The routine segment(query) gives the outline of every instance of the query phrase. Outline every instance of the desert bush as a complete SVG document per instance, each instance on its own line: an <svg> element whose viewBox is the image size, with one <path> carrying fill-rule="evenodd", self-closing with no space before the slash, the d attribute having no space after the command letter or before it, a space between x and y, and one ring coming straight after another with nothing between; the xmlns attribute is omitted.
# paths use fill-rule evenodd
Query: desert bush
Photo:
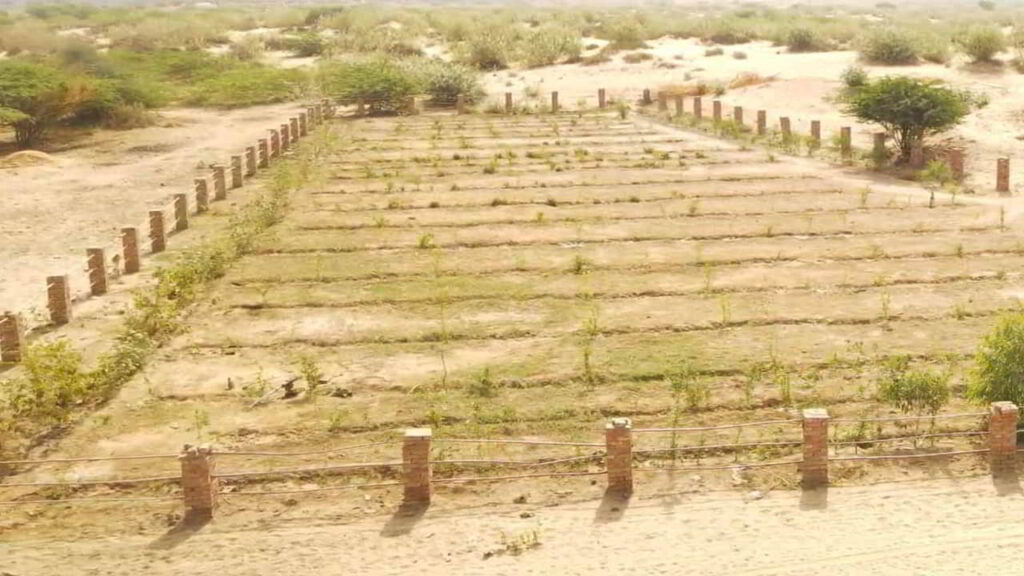
<svg viewBox="0 0 1024 576"><path fill-rule="evenodd" d="M281 49L291 51L293 56L298 57L310 57L322 55L325 49L325 43L323 38L318 34L314 32L305 32L296 36L289 36L283 37L279 45Z"/></svg>
<svg viewBox="0 0 1024 576"><path fill-rule="evenodd" d="M107 32L112 47L140 51L148 51L168 49L173 50L197 50L213 44L228 42L224 30L216 20L208 18L168 18L164 16L155 16L138 22L113 26Z"/></svg>
<svg viewBox="0 0 1024 576"><path fill-rule="evenodd" d="M827 51L831 48L828 41L821 37L821 35L813 29L808 27L795 27L788 30L785 35L784 44L790 52L798 53Z"/></svg>
<svg viewBox="0 0 1024 576"><path fill-rule="evenodd" d="M985 25L978 25L970 28L957 35L954 39L955 43L962 52L967 55L975 62L987 62L992 60L994 56L1005 48L1006 40L1001 30L997 27Z"/></svg>
<svg viewBox="0 0 1024 576"><path fill-rule="evenodd" d="M232 44L229 52L230 56L238 60L249 62L258 60L262 57L266 50L266 46L264 41L261 37L253 35L248 35Z"/></svg>
<svg viewBox="0 0 1024 576"><path fill-rule="evenodd" d="M514 57L515 36L511 30L500 28L491 28L479 32L470 37L463 47L461 57L462 61L473 67L482 70L498 70L507 68Z"/></svg>
<svg viewBox="0 0 1024 576"><path fill-rule="evenodd" d="M459 94L463 95L467 102L477 102L483 98L484 92L480 85L478 74L475 70L463 65L436 60L416 60L406 65L411 72L419 77L419 84L424 92L431 96L431 103L448 106L455 104Z"/></svg>
<svg viewBox="0 0 1024 576"><path fill-rule="evenodd" d="M947 374L938 374L928 371L910 369L908 356L897 356L887 361L878 389L879 400L890 405L904 413L926 414L935 415L948 403L950 396Z"/></svg>
<svg viewBox="0 0 1024 576"><path fill-rule="evenodd" d="M220 74L205 79L196 85L186 98L185 102L194 105L228 108L266 104L281 102L297 98L305 92L308 82L305 73L300 70L281 69L252 65L246 65L230 69Z"/></svg>
<svg viewBox="0 0 1024 576"><path fill-rule="evenodd" d="M709 48L705 50L704 55L706 57L720 56L724 54L724 49L720 47L715 47L713 48Z"/></svg>
<svg viewBox="0 0 1024 576"><path fill-rule="evenodd" d="M598 36L609 41L607 47L609 51L632 50L646 48L647 35L643 24L635 18L620 18L603 25L598 32Z"/></svg>
<svg viewBox="0 0 1024 576"><path fill-rule="evenodd" d="M88 79L70 77L64 72L54 67L17 60L0 60L0 124L13 126L17 145L23 149L37 144L52 126L73 116L96 92Z"/></svg>
<svg viewBox="0 0 1024 576"><path fill-rule="evenodd" d="M851 90L856 90L865 85L870 81L867 73L862 67L856 66L850 66L841 74L841 80L845 88Z"/></svg>
<svg viewBox="0 0 1024 576"><path fill-rule="evenodd" d="M548 66L564 60L569 61L575 61L579 59L582 47L581 38L578 32L567 28L554 26L547 26L531 32L522 42L523 62L527 67L539 67Z"/></svg>
<svg viewBox="0 0 1024 576"><path fill-rule="evenodd" d="M744 60L748 58L748 56L745 52L741 51L734 51L732 55L733 58L739 60Z"/></svg>
<svg viewBox="0 0 1024 576"><path fill-rule="evenodd" d="M323 92L337 98L344 103L365 102L371 113L394 113L400 111L409 97L415 95L420 89L418 78L407 69L388 57L375 57L367 59L347 62L335 62L322 65L319 71L319 79Z"/></svg>
<svg viewBox="0 0 1024 576"><path fill-rule="evenodd" d="M947 64L951 59L951 40L947 35L934 33L922 34L917 37L918 50L920 57L926 61L937 64Z"/></svg>
<svg viewBox="0 0 1024 576"><path fill-rule="evenodd" d="M860 40L860 55L865 61L876 64L893 65L909 65L917 63L918 57L917 48L913 40L904 32L893 29L883 29L871 32Z"/></svg>
<svg viewBox="0 0 1024 576"><path fill-rule="evenodd" d="M913 148L922 144L926 136L947 130L961 122L970 111L972 98L970 94L949 89L936 82L900 76L883 78L868 82L844 95L845 111L863 121L879 124L896 144L902 161L908 159Z"/></svg>

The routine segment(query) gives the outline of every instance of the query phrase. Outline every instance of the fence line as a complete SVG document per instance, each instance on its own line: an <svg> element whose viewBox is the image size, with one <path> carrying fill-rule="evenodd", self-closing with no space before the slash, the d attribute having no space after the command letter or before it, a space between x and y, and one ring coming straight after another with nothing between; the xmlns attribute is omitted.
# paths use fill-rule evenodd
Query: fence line
<svg viewBox="0 0 1024 576"><path fill-rule="evenodd" d="M457 443L502 444L529 445L560 446L591 447L604 447L605 445L601 443L567 442L553 441L504 440L502 439L466 439L436 438L433 442L442 443Z"/></svg>
<svg viewBox="0 0 1024 576"><path fill-rule="evenodd" d="M708 450L714 449L735 448L777 447L782 446L798 446L804 443L801 441L782 441L778 442L742 443L723 444L702 446L684 446L671 448L655 449L634 450L632 454L642 454L672 452L678 452Z"/></svg>
<svg viewBox="0 0 1024 576"><path fill-rule="evenodd" d="M258 492L246 492L224 491L219 492L219 495L226 496L263 496L286 495L317 493L334 491L378 488L387 487L402 486L403 482L383 482L381 483L374 483L353 485L322 487L311 489L289 490L262 491Z"/></svg>
<svg viewBox="0 0 1024 576"><path fill-rule="evenodd" d="M989 449L978 449L976 450L966 450L945 452L922 454L877 455L873 456L851 456L831 457L827 459L831 462L866 460L892 460L930 458L985 453L991 452Z"/></svg>
<svg viewBox="0 0 1024 576"><path fill-rule="evenodd" d="M402 461L392 462L363 463L302 468L284 469L279 469L263 471L249 471L225 473L218 473L213 476L219 479L239 478L282 474L293 474L313 472L325 472L347 470L402 466Z"/></svg>
<svg viewBox="0 0 1024 576"><path fill-rule="evenodd" d="M755 427L786 424L803 421L797 417L791 419L755 422L733 424L716 426L698 427L651 428L643 428L633 429L633 433L681 432L692 432L722 430L750 427Z"/></svg>
<svg viewBox="0 0 1024 576"><path fill-rule="evenodd" d="M298 457L305 456L329 454L365 448L400 444L395 440L391 440L329 449L311 451L289 452L237 451L214 451L213 453L218 456L255 456L278 457Z"/></svg>
<svg viewBox="0 0 1024 576"><path fill-rule="evenodd" d="M802 464L803 460L793 460L789 461L768 462L760 463L735 463L727 465L703 466L679 467L644 467L634 466L633 470L642 472L663 471L708 471L751 468L750 469L773 467L784 466L796 464Z"/></svg>
<svg viewBox="0 0 1024 576"><path fill-rule="evenodd" d="M18 500L0 501L0 506L30 505L47 504L75 504L79 503L98 504L119 502L160 502L179 501L180 497L136 497L114 498L95 498L88 497L84 498L39 499L29 500Z"/></svg>
<svg viewBox="0 0 1024 576"><path fill-rule="evenodd" d="M486 482L518 479L541 478L576 477L602 475L606 474L605 470L594 472L575 472L526 474L522 475L494 476L443 478L431 480L434 483Z"/></svg>
<svg viewBox="0 0 1024 576"><path fill-rule="evenodd" d="M903 440L908 440L949 437L958 437L981 436L989 434L985 431L974 431L972 432L963 432L941 433L891 437L883 438L846 441L829 441L830 446L843 446L895 442Z"/></svg>
<svg viewBox="0 0 1024 576"><path fill-rule="evenodd" d="M605 453L591 455L574 457L552 460L541 460L527 461L505 460L472 459L458 460L432 460L430 464L489 465L502 465L528 467L535 467L546 466L598 459L605 457Z"/></svg>
<svg viewBox="0 0 1024 576"><path fill-rule="evenodd" d="M882 422L908 421L921 420L937 420L961 418L976 417L984 417L990 415L986 412L978 412L974 413L941 414L925 416L898 416L888 417L866 418L861 419L853 418L840 418L834 419L830 422L836 424L861 423Z"/></svg>
<svg viewBox="0 0 1024 576"><path fill-rule="evenodd" d="M119 456L97 457L66 458L54 459L20 460L14 460L0 461L0 465L42 465L56 463L66 463L89 462L130 460L159 459L178 459L180 454L155 454L153 455Z"/></svg>
<svg viewBox="0 0 1024 576"><path fill-rule="evenodd" d="M15 487L44 487L87 486L113 485L120 484L134 484L177 481L181 480L182 476L167 476L163 477L132 478L124 479L96 480L69 482L32 482L4 483L0 484L0 488Z"/></svg>

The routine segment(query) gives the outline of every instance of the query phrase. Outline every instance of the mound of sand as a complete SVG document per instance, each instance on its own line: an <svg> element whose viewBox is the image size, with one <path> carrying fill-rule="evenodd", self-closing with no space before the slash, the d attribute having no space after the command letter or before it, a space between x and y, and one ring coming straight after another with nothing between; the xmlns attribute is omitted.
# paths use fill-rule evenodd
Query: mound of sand
<svg viewBox="0 0 1024 576"><path fill-rule="evenodd" d="M7 168L13 168L56 163L56 159L45 153L32 150L26 150L13 153L0 159L0 169Z"/></svg>

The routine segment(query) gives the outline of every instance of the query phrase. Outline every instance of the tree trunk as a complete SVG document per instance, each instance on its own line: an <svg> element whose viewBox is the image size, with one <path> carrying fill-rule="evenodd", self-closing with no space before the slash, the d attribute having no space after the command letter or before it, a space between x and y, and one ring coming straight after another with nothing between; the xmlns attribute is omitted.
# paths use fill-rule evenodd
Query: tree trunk
<svg viewBox="0 0 1024 576"><path fill-rule="evenodd" d="M32 119L18 121L14 124L16 144L18 148L23 149L31 148L40 141L44 130L43 124Z"/></svg>

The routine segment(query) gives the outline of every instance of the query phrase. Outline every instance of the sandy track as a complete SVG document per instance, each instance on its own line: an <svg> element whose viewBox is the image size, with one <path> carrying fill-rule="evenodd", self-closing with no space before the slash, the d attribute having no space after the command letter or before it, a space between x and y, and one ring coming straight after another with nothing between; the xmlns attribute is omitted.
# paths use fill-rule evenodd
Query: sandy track
<svg viewBox="0 0 1024 576"><path fill-rule="evenodd" d="M121 226L140 226L140 234L144 239L148 233L145 225L148 210L167 206L173 193L191 192L193 178L205 172L200 169L213 162L227 162L231 154L241 154L245 146L250 146L296 107L293 103L231 111L182 109L163 111L161 125L138 130L119 132L99 131L72 150L54 155L55 161L51 164L0 170L0 279L0 308L35 313L34 324L45 318L45 276L69 273L74 294L82 298L88 293L84 249L113 245Z"/></svg>
<svg viewBox="0 0 1024 576"><path fill-rule="evenodd" d="M789 575L955 575L1011 573L1022 549L1024 500L1018 492L1000 496L989 477L892 484L853 488L832 488L827 495L775 491L762 500L750 500L740 493L662 494L635 498L623 512L593 501L550 507L523 505L458 511L431 509L417 522L375 517L350 523L322 506L302 511L306 519L257 520L234 517L216 521L194 534L166 535L143 533L131 537L99 539L70 535L67 540L21 540L0 544L4 569L19 576L37 574L149 574L214 573L225 576L261 573L343 575L466 574L613 574ZM485 560L485 553L502 550L502 535L510 539L536 531L541 545L519 555L499 554Z"/></svg>

